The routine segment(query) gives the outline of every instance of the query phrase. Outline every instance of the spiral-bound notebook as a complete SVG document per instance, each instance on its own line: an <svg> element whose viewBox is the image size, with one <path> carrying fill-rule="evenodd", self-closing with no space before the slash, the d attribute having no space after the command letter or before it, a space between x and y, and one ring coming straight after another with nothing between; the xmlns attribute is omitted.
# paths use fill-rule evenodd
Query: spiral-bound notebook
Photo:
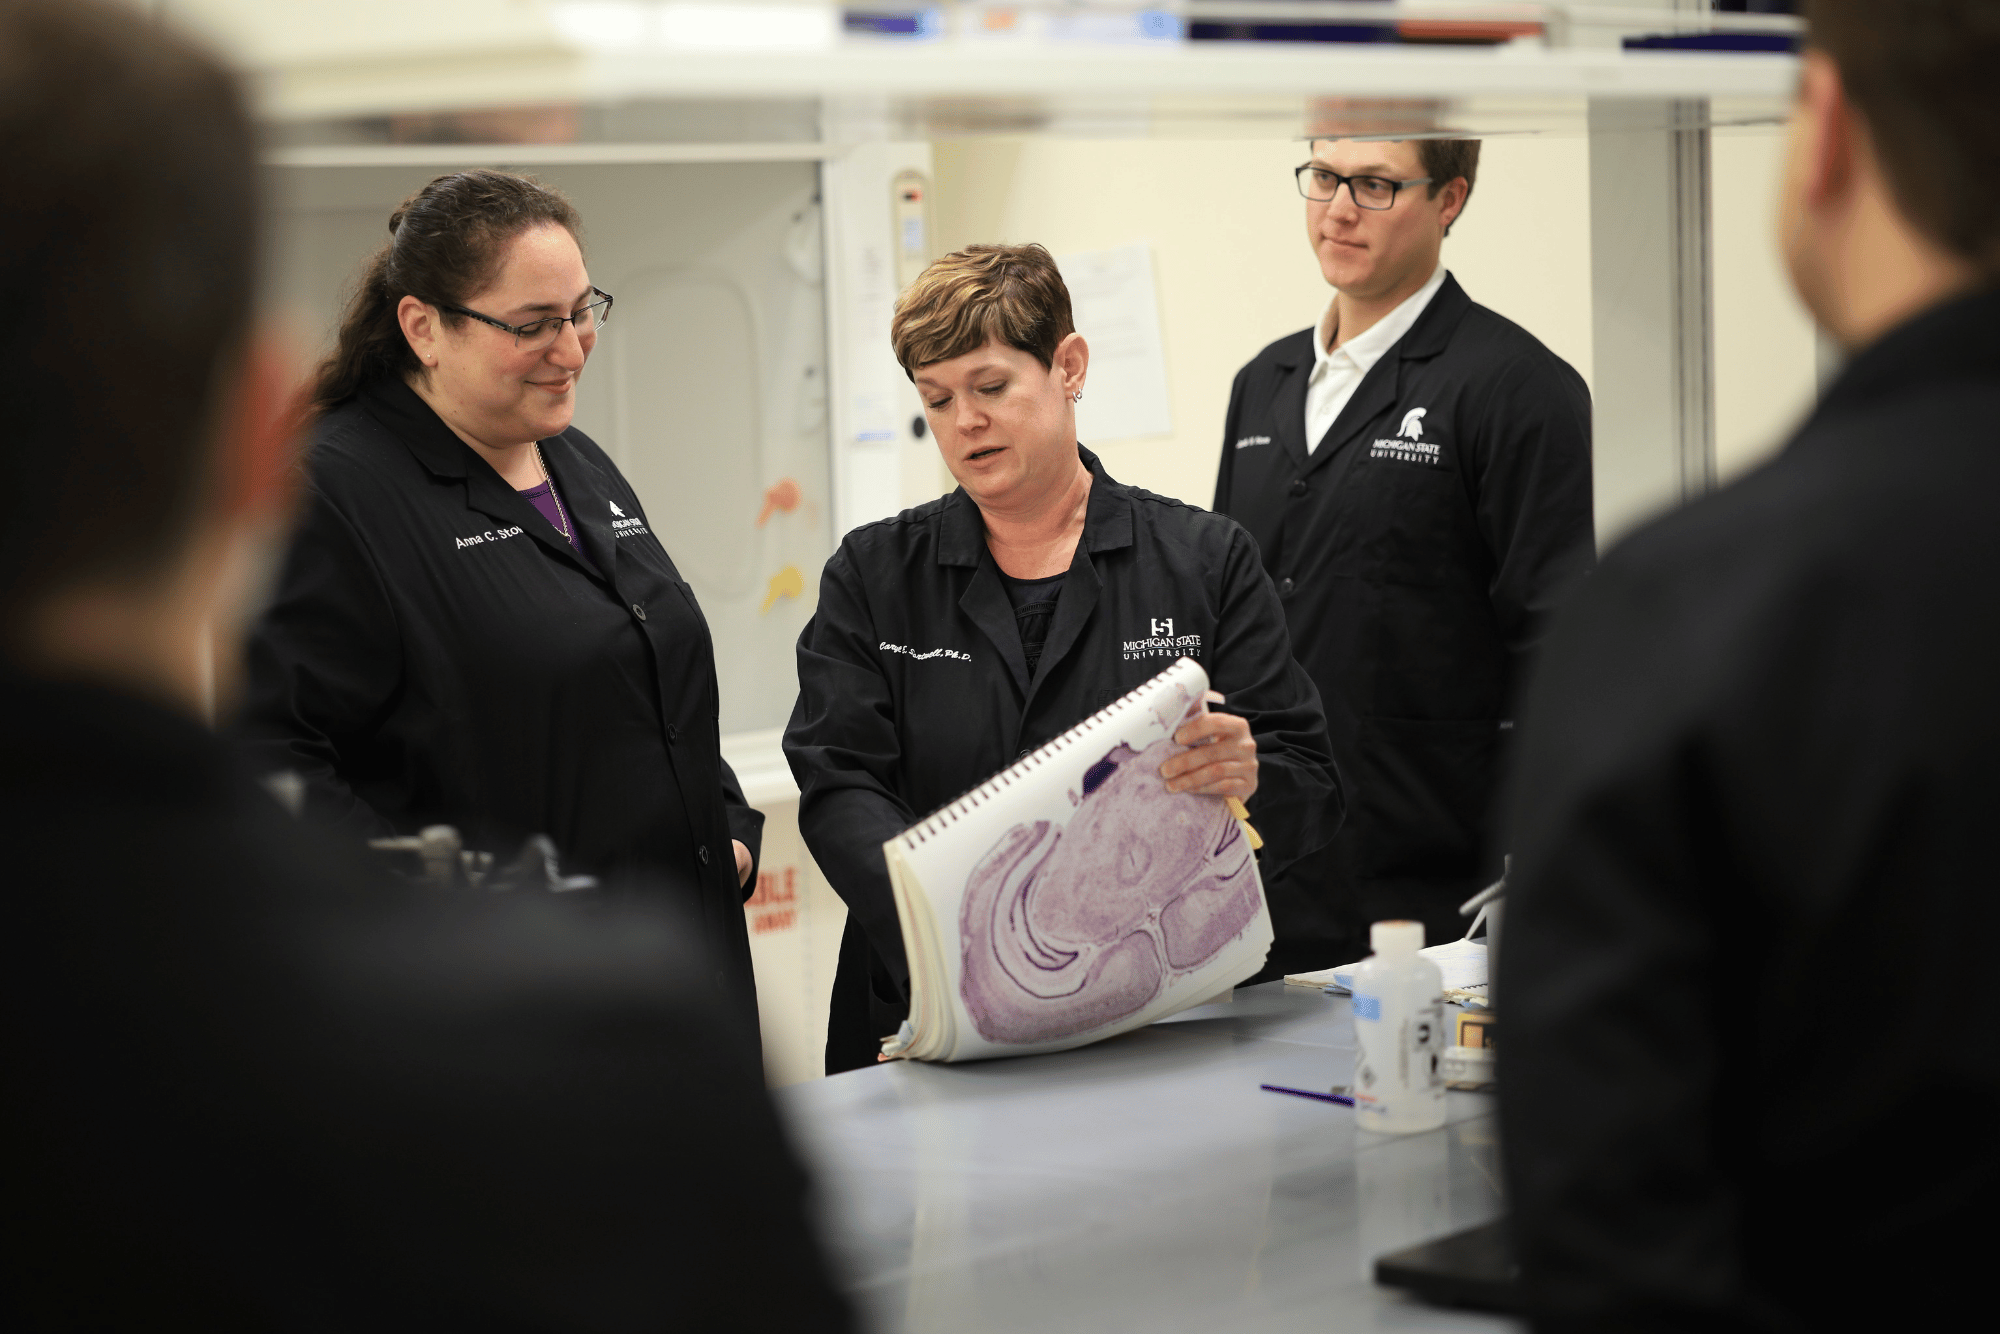
<svg viewBox="0 0 2000 1334"><path fill-rule="evenodd" d="M911 1018L883 1046L889 1056L951 1062L1054 1051L1096 1042L1225 995L1261 967L1273 938L1249 832L1221 798L1168 793L1159 766L1183 748L1171 740L1181 723L1201 712L1209 680L1199 664L1183 658L1160 675L884 844L911 974Z"/></svg>

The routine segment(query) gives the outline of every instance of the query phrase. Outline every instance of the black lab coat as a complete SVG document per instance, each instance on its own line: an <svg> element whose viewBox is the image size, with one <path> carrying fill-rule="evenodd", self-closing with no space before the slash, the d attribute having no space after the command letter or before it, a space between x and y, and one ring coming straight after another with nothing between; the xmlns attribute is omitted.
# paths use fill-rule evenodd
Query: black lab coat
<svg viewBox="0 0 2000 1334"><path fill-rule="evenodd" d="M798 641L800 695L783 743L801 790L800 829L819 866L849 908L829 1028L828 1073L868 1064L908 1012L907 969L882 843L1165 669L1181 655L1200 661L1231 712L1247 718L1259 749L1260 789L1248 804L1266 843L1264 866L1272 868L1320 846L1338 823L1343 803L1327 757L1323 714L1312 683L1294 661L1277 600L1243 529L1225 518L1113 481L1087 449L1080 454L1094 476L1084 530L1063 585L1037 675L1029 677L1015 619L975 503L961 491L850 533L824 568L817 611Z"/></svg>
<svg viewBox="0 0 2000 1334"><path fill-rule="evenodd" d="M747 1023L704 983L699 936L666 896L443 894L390 879L360 848L289 818L205 726L153 703L97 687L24 679L1 667L0 845L9 849L0 951L8 1090L1 1152L12 1224L0 1268L10 1329L367 1332L524 1331L842 1334L854 1327L811 1226L806 1175L770 1100Z"/></svg>
<svg viewBox="0 0 2000 1334"><path fill-rule="evenodd" d="M1516 1242L1540 1329L1836 1330L1878 1313L1985 1309L2000 1146L1986 1126L2000 1095L2000 1030L1986 1020L2000 910L1995 871L2000 775L2000 293L1927 311L1855 357L1778 460L1623 542L1554 627L1526 704L1512 798L1515 863L1496 986L1507 1032L1501 1111Z"/></svg>
<svg viewBox="0 0 2000 1334"><path fill-rule="evenodd" d="M1314 331L1301 331L1269 345L1235 378L1215 505L1250 530L1283 603L1295 652L1318 686L1328 712L1335 757L1351 788L1351 816L1330 853L1271 891L1281 959L1298 967L1324 967L1366 954L1365 923L1386 916L1426 919L1432 939L1463 931L1454 909L1494 868L1482 864L1503 731L1509 728L1515 680L1548 612L1590 570L1594 559L1589 399L1580 376L1524 330L1471 300L1449 276L1415 324L1369 371L1317 449L1307 455L1303 419Z"/></svg>
<svg viewBox="0 0 2000 1334"><path fill-rule="evenodd" d="M460 827L470 846L507 854L535 832L552 837L570 869L620 880L657 874L698 888L700 917L743 1000L754 995L732 837L759 848L762 815L748 808L720 753L713 649L703 614L614 463L574 427L540 445L593 569L580 560L559 532L399 381L384 382L326 414L313 435L308 503L272 603L251 637L243 733L259 771L294 770L308 780L310 812L360 836L446 823Z"/></svg>

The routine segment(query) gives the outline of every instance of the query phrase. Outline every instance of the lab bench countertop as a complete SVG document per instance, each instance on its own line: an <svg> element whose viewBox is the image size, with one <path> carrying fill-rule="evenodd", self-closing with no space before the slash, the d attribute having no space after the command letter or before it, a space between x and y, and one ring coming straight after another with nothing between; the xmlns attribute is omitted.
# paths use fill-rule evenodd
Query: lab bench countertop
<svg viewBox="0 0 2000 1334"><path fill-rule="evenodd" d="M1352 1108L1260 1090L1263 1083L1318 1089L1352 1082L1353 1031L1347 998L1271 982L1112 1040L1064 1053L952 1065L895 1062L779 1090L791 1122L816 1172L826 1234L869 1328L884 1334L1122 1334L1255 1334L1262 1331L1514 1329L1500 1317L1434 1308L1371 1281L1375 1256L1496 1218L1502 1212L1495 1114L1490 1094L1453 1092L1444 1129L1405 1137L1357 1132Z"/></svg>

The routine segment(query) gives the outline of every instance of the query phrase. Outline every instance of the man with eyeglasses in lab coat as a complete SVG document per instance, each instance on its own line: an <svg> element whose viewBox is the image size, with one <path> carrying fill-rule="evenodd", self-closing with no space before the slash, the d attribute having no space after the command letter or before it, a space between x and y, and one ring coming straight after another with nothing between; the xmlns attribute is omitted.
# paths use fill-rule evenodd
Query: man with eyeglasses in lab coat
<svg viewBox="0 0 2000 1334"><path fill-rule="evenodd" d="M1579 374L1524 329L1472 300L1441 263L1442 242L1465 208L1477 173L1478 141L1318 141L1296 175L1311 243L1333 297L1317 325L1272 342L1238 373L1232 390L1214 506L1250 530L1285 608L1294 651L1325 700L1336 760L1353 795L1340 837L1266 886L1277 936L1264 976L1328 967L1366 955L1366 924L1385 917L1422 920L1433 944L1464 929L1455 908L1499 871L1486 829L1519 679L1548 612L1591 570L1594 561L1589 394Z"/></svg>

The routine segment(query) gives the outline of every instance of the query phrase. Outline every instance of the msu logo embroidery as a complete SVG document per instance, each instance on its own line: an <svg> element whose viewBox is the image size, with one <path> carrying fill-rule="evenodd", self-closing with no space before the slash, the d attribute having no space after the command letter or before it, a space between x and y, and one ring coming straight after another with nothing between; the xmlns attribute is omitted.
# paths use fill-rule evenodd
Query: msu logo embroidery
<svg viewBox="0 0 2000 1334"><path fill-rule="evenodd" d="M1373 440L1369 455L1370 459L1388 459L1431 466L1441 464L1441 446L1437 443L1423 441L1423 422L1428 410L1424 407L1415 407L1405 412L1395 436Z"/></svg>
<svg viewBox="0 0 2000 1334"><path fill-rule="evenodd" d="M1202 638L1199 634L1176 634L1174 617L1149 618L1147 637L1122 642L1121 656L1127 661L1160 657L1186 657L1200 659Z"/></svg>

